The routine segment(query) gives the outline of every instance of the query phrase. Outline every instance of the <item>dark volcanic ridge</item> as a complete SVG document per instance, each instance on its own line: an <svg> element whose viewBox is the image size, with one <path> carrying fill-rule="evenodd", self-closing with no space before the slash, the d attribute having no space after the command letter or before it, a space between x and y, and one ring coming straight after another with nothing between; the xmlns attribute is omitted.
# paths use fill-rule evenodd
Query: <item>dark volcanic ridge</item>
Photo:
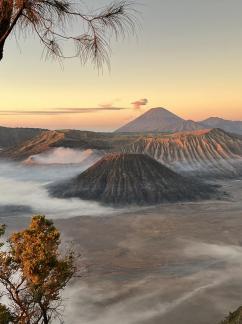
<svg viewBox="0 0 242 324"><path fill-rule="evenodd" d="M19 145L28 140L32 139L36 136L40 135L43 130L42 129L32 128L16 128L4 127L0 126L0 148L6 149L14 146Z"/></svg>
<svg viewBox="0 0 242 324"><path fill-rule="evenodd" d="M51 149L60 147L65 148L69 148L83 150L92 149L90 150L111 151L115 151L119 150L122 146L132 142L136 140L140 136L131 134L132 135L128 135L109 133L98 133L89 131L69 130L64 130L52 131L48 130L42 132L35 137L30 139L19 145L13 146L0 152L0 158L10 159L11 160L22 161L28 159L29 157L37 155L44 152L49 152Z"/></svg>
<svg viewBox="0 0 242 324"><path fill-rule="evenodd" d="M48 189L51 195L60 198L80 198L84 200L89 200L98 201L104 204L117 206L134 205L153 205L167 202L192 201L202 199L209 199L216 191L215 187L188 179L176 173L147 155L141 154L123 154L109 154L107 155L91 167L77 177L66 182L51 185Z"/></svg>

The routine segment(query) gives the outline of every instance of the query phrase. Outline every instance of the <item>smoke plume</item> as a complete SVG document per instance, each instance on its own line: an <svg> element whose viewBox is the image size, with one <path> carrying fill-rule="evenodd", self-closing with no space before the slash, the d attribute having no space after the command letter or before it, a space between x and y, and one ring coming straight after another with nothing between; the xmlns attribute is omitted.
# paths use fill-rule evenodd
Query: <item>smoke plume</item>
<svg viewBox="0 0 242 324"><path fill-rule="evenodd" d="M134 109L138 109L139 110L142 106L146 106L148 103L148 99L144 99L146 98L138 100L134 102L132 102L132 104Z"/></svg>

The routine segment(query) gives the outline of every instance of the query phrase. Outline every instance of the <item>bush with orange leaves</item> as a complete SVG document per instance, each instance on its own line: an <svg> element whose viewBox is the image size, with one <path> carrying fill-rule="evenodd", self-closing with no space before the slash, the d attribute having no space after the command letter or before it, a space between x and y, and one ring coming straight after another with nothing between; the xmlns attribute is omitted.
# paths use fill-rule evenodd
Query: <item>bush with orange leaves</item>
<svg viewBox="0 0 242 324"><path fill-rule="evenodd" d="M36 324L41 323L50 323L55 317L61 321L61 311L62 302L61 293L75 273L76 269L74 265L74 255L72 251L68 251L63 257L59 252L60 242L60 233L51 221L42 216L34 216L28 228L20 232L12 234L8 241L2 246L0 254L0 299L4 297L5 305L0 304L0 323ZM4 228L0 226L0 235L4 235Z"/></svg>

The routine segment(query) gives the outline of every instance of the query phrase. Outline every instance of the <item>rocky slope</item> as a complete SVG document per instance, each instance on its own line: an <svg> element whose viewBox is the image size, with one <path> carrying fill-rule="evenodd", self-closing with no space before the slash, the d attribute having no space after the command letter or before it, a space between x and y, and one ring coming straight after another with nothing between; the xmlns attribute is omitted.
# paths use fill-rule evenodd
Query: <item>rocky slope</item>
<svg viewBox="0 0 242 324"><path fill-rule="evenodd" d="M113 133L99 133L84 131L73 130L43 131L37 136L18 145L1 151L0 158L7 158L15 160L27 160L34 163L48 156L56 155L57 158L60 153L64 153L64 150L56 153L53 149L60 148L71 148L79 151L94 150L97 154L99 150L102 155L109 152L138 153L145 153L164 164L175 172L199 176L230 177L242 176L242 136L234 134L228 133L220 129L207 129L205 130L199 130L173 133L171 134L157 133L131 133L127 134ZM70 156L74 154L74 151Z"/></svg>
<svg viewBox="0 0 242 324"><path fill-rule="evenodd" d="M150 157L142 154L108 154L103 158L79 176L67 182L55 184L49 187L49 191L54 197L65 198L77 197L86 200L94 200L105 204L122 206L130 204L141 205L151 205L166 202L186 201L203 198L209 198L210 194L214 193L214 188L204 184L200 184L182 177Z"/></svg>
<svg viewBox="0 0 242 324"><path fill-rule="evenodd" d="M30 139L31 139L40 134L44 130L39 129L29 128L17 128L1 127L0 125L0 148L7 148L18 145Z"/></svg>
<svg viewBox="0 0 242 324"><path fill-rule="evenodd" d="M242 135L242 121L236 121L226 120L221 118L215 117L211 117L199 123L201 124L208 128L220 128L228 132L240 134Z"/></svg>
<svg viewBox="0 0 242 324"><path fill-rule="evenodd" d="M141 137L133 143L122 148L122 151L126 153L144 153L149 155L177 172L186 173L204 176L228 177L237 176L242 174L242 137L230 134L229 134L219 129L212 129L189 132L185 132L160 136Z"/></svg>
<svg viewBox="0 0 242 324"><path fill-rule="evenodd" d="M27 159L32 156L34 156L58 147L70 148L82 150L90 149L99 150L119 150L120 147L128 143L135 141L139 136L135 135L124 135L109 133L98 133L86 131L72 130L59 130L57 131L47 131L43 132L34 138L27 141L16 146L9 148L11 149L3 150L0 154L0 158L7 158L17 160L23 160Z"/></svg>
<svg viewBox="0 0 242 324"><path fill-rule="evenodd" d="M191 120L185 120L167 110L163 108L153 108L139 117L127 124L115 131L119 133L126 132L169 132L188 131L206 128L204 126L197 123Z"/></svg>

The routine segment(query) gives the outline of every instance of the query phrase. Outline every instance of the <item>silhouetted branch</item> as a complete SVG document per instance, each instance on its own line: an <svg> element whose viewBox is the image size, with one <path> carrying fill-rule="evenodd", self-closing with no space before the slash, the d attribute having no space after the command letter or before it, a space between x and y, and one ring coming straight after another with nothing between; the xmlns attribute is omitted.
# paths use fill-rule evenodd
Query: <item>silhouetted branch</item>
<svg viewBox="0 0 242 324"><path fill-rule="evenodd" d="M102 67L105 64L109 66L109 60L111 51L110 46L110 40L113 35L117 39L136 32L137 20L136 10L132 1L124 0L112 3L109 5L92 14L87 14L83 13L79 5L73 5L70 1L62 0L38 0L34 1L16 0L7 1L1 0L0 5L0 53L3 50L5 42L11 33L17 28L26 33L31 30L37 35L40 41L45 48L47 57L51 56L55 58L68 58L79 57L82 63L84 64L90 61L98 68ZM65 54L60 44L64 41L74 43L74 50L72 55ZM71 31L71 26L73 22L77 23L79 31L75 32Z"/></svg>

